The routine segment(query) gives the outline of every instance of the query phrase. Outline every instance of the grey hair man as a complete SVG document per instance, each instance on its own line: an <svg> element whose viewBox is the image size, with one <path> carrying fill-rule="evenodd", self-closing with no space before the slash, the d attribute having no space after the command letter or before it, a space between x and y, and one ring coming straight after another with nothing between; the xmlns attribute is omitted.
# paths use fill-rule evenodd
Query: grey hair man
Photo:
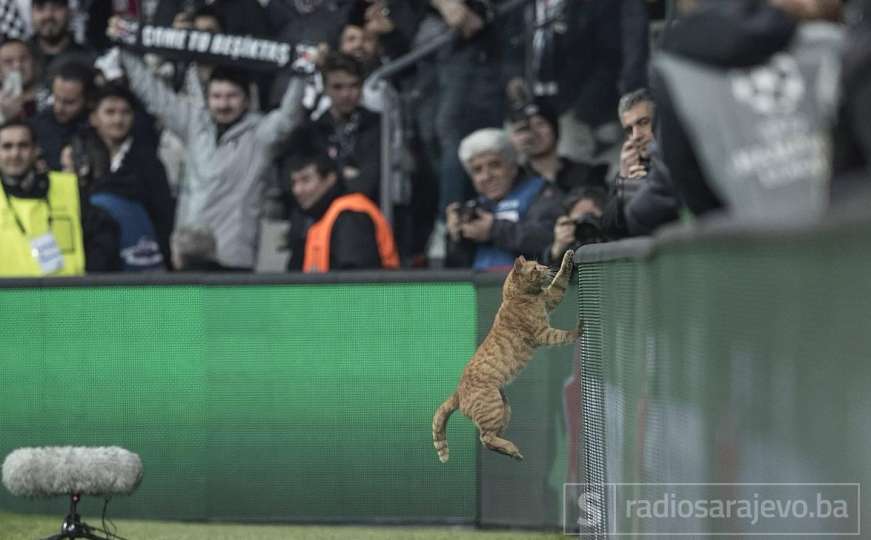
<svg viewBox="0 0 871 540"><path fill-rule="evenodd" d="M639 89L621 96L618 105L618 115L624 130L625 138L621 154L620 169L601 218L602 230L608 238L612 239L651 234L660 226L678 219L680 204L671 182L669 172L660 159L654 136L655 105L651 93L646 89Z"/></svg>
<svg viewBox="0 0 871 540"><path fill-rule="evenodd" d="M552 241L553 224L560 213L560 190L538 177L530 177L520 168L514 148L504 130L489 128L474 132L462 140L458 152L459 160L472 179L472 183L477 195L475 199L462 203L452 203L446 210L446 223L448 235L446 266L470 266L483 271L509 267L516 256L522 254L534 258Z"/></svg>
<svg viewBox="0 0 871 540"><path fill-rule="evenodd" d="M619 176L624 179L643 176L647 171L647 164L650 154L650 147L654 139L653 128L655 109L653 97L645 87L629 93L621 97L618 106L618 115L625 137L620 157L620 163Z"/></svg>

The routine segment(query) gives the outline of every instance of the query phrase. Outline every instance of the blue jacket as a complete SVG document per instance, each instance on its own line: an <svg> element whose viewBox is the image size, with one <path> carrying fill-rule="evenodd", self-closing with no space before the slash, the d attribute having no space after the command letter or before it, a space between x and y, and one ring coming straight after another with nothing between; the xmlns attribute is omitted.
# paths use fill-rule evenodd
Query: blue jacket
<svg viewBox="0 0 871 540"><path fill-rule="evenodd" d="M516 257L521 254L529 258L537 258L545 247L553 241L553 227L557 218L562 212L561 201L562 191L539 177L521 177L507 196L498 202L479 197L479 203L483 210L494 212L494 220L489 242L479 244L466 240L454 243L448 238L446 265L450 267L473 267L479 270L490 270L501 269L511 265Z"/></svg>

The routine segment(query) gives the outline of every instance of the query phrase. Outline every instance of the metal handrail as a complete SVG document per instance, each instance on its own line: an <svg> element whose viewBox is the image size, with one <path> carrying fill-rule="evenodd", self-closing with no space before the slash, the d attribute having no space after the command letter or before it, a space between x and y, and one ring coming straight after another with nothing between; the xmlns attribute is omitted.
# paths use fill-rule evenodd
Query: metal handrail
<svg viewBox="0 0 871 540"><path fill-rule="evenodd" d="M381 193L380 208L385 219L393 225L394 185L393 179L395 158L392 147L397 134L390 131L397 123L395 110L392 115L389 107L395 108L399 106L395 90L388 88L385 92L384 109L381 115ZM454 41L460 37L459 32L452 29L434 38L417 48L379 68L369 76L369 82L375 86L383 85L389 87L391 78L410 67L415 65ZM532 0L511 0L497 7L493 21L529 4ZM493 24L492 20L487 24Z"/></svg>
<svg viewBox="0 0 871 540"><path fill-rule="evenodd" d="M376 82L382 79L389 79L406 69L416 64L445 46L453 42L455 38L459 37L459 32L452 29L432 39L421 46L386 64L371 74L372 80ZM510 0L495 10L494 20L504 16L531 2L533 0Z"/></svg>

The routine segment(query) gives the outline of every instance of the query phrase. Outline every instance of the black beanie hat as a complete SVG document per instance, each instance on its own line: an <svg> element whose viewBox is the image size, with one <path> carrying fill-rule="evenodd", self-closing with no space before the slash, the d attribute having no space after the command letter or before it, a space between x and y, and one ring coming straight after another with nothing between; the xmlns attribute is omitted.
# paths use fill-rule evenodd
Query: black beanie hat
<svg viewBox="0 0 871 540"><path fill-rule="evenodd" d="M556 110L553 106L547 99L541 97L537 97L523 105L512 109L508 115L508 120L513 123L527 120L533 116L540 116L550 125L554 132L555 139L559 139L559 116Z"/></svg>

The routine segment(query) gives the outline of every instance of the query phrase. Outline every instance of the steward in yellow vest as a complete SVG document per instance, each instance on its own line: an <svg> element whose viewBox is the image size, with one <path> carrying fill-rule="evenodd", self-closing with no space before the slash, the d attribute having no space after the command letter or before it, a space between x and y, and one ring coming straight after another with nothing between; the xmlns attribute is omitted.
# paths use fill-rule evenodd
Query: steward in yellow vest
<svg viewBox="0 0 871 540"><path fill-rule="evenodd" d="M289 157L287 171L290 177L292 191L299 211L292 219L290 246L293 252L288 266L291 270L315 273L333 270L378 269L394 269L399 267L399 258L391 227L375 204L364 195L357 193L347 193L332 160L322 155Z"/></svg>
<svg viewBox="0 0 871 540"><path fill-rule="evenodd" d="M12 121L0 126L0 218L0 277L82 276L86 270L86 234L83 230L83 208L87 208L80 199L78 182L74 175L54 172L47 174L38 173L34 167L37 155L37 149L31 128L25 123ZM95 245L108 244L107 250L117 250L117 225L113 220L91 221L99 227L93 235L103 237Z"/></svg>
<svg viewBox="0 0 871 540"><path fill-rule="evenodd" d="M17 276L26 277L83 275L85 271L85 257L81 224L79 195L76 177L69 173L53 173L33 181L45 182L45 193L40 196L23 197L16 194L14 188L6 185L5 177L2 187L3 195L0 208L0 275L6 277Z"/></svg>

